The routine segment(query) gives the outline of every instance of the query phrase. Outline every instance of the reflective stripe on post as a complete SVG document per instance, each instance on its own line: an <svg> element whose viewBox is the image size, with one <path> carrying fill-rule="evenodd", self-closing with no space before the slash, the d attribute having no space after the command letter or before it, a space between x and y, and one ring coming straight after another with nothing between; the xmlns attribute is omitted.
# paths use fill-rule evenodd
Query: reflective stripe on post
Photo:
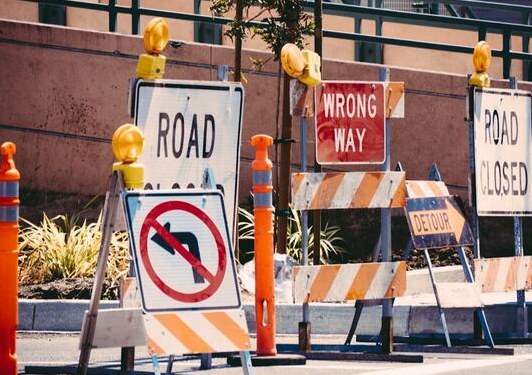
<svg viewBox="0 0 532 375"><path fill-rule="evenodd" d="M0 197L2 198L6 197L11 198L18 198L19 194L19 182L17 181L0 181Z"/></svg>
<svg viewBox="0 0 532 375"><path fill-rule="evenodd" d="M276 324L275 319L274 284L273 251L273 215L274 209L272 205L272 163L268 156L268 149L273 143L273 139L266 135L255 135L251 140L251 144L255 147L256 151L255 159L252 163L253 175L254 213L255 232L254 237L256 290L255 295L255 309L257 325L257 356L273 356L277 355L275 339Z"/></svg>
<svg viewBox="0 0 532 375"><path fill-rule="evenodd" d="M272 171L270 170L260 170L256 171L253 171L253 185L272 185Z"/></svg>
<svg viewBox="0 0 532 375"><path fill-rule="evenodd" d="M18 205L16 206L0 206L0 223L15 223L18 221L19 215L19 207Z"/></svg>
<svg viewBox="0 0 532 375"><path fill-rule="evenodd" d="M254 206L255 208L264 207L271 207L272 205L272 194L270 193L255 193L254 196Z"/></svg>
<svg viewBox="0 0 532 375"><path fill-rule="evenodd" d="M0 222L11 223L18 222L19 216L19 185L18 181L0 181Z"/></svg>

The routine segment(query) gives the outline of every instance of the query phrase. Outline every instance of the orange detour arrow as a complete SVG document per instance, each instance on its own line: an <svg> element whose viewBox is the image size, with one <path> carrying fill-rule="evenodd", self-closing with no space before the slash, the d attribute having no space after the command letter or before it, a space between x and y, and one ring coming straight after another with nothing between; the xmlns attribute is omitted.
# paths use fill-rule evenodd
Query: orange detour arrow
<svg viewBox="0 0 532 375"><path fill-rule="evenodd" d="M434 197L430 198L423 198L407 199L406 209L409 226L414 244L416 248L432 248L452 246L460 246L467 245L473 242L471 231L464 217L458 207L453 197Z"/></svg>

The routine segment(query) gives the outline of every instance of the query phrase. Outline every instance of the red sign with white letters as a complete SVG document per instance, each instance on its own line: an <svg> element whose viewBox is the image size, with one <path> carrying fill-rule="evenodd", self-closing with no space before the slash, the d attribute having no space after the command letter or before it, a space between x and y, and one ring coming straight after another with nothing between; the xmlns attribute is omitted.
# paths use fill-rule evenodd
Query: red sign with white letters
<svg viewBox="0 0 532 375"><path fill-rule="evenodd" d="M316 90L316 155L318 163L323 164L383 164L386 156L385 141L385 99L383 82L347 82L324 81Z"/></svg>

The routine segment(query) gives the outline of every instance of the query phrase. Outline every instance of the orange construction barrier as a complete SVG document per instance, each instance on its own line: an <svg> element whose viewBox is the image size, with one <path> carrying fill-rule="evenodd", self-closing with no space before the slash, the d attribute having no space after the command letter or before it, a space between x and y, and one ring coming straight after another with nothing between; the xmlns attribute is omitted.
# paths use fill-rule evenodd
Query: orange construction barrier
<svg viewBox="0 0 532 375"><path fill-rule="evenodd" d="M277 355L275 336L276 329L275 318L273 250L273 217L274 209L272 203L272 163L268 156L268 149L273 143L273 139L266 135L256 135L251 138L251 143L256 149L256 156L252 164L253 176L254 212L255 231L254 236L255 262L255 277L256 281L255 292L255 308L257 327L257 356L273 356Z"/></svg>
<svg viewBox="0 0 532 375"><path fill-rule="evenodd" d="M9 141L0 146L2 161L0 167L0 307L0 353L0 375L17 375L16 332L18 314L18 233L19 185L20 175L13 160L13 156L16 151L16 146Z"/></svg>

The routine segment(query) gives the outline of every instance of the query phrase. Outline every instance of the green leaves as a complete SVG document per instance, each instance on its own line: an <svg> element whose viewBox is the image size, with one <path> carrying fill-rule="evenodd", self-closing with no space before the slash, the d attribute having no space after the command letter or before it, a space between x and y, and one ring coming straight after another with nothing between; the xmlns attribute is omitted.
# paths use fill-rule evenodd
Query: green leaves
<svg viewBox="0 0 532 375"><path fill-rule="evenodd" d="M320 259L322 264L328 264L332 255L341 257L346 251L342 244L346 242L339 234L341 228L337 226L330 226L327 222L324 227L320 232L321 239L320 244ZM287 254L295 259L300 263L302 254L301 243L302 245L302 229L300 213L292 209L289 218L287 238ZM244 240L254 240L254 217L252 213L240 207L238 208L239 216L238 227L239 239ZM308 235L308 244L309 252L308 257L312 260L313 253L314 235L312 225L307 229Z"/></svg>
<svg viewBox="0 0 532 375"><path fill-rule="evenodd" d="M101 214L96 222L77 224L78 218L70 218L65 215L60 215L50 219L45 214L39 226L21 218L27 226L20 231L19 246L19 259L20 273L19 280L21 284L39 284L61 279L94 277L96 270L99 249L102 237L101 228ZM127 232L114 232L111 241L106 277L110 284L110 289L117 287L121 277L127 274L129 267L129 253Z"/></svg>
<svg viewBox="0 0 532 375"><path fill-rule="evenodd" d="M314 28L313 16L304 12L301 2L297 0L261 0L257 1L245 0L241 0L245 15L242 20L236 19L228 24L228 28L224 34L232 40L239 38L244 38L248 35L253 36L258 35L266 42L269 48L275 54L275 60L279 60L281 48L287 43L295 43L298 47L303 48L305 44L305 35L312 35ZM214 0L210 8L213 13L218 14L226 14L234 8L236 3L232 0ZM260 26L252 25L249 21L259 21L264 24ZM257 13L251 17L250 13Z"/></svg>

